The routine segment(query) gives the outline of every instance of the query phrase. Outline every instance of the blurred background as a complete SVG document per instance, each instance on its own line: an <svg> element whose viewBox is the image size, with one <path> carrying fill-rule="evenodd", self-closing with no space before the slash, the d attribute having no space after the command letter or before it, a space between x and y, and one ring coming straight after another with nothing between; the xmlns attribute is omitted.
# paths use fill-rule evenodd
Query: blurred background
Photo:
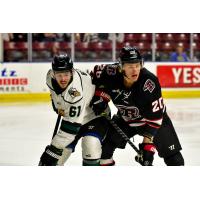
<svg viewBox="0 0 200 200"><path fill-rule="evenodd" d="M0 62L47 62L51 60L53 55L60 53L68 53L75 62L82 62L115 61L118 55L119 50L124 46L128 46L129 45L138 47L142 53L145 61L155 62L156 61L162 62L179 61L186 62L184 61L198 62L200 59L200 33L3 33L0 35L1 39L1 53ZM173 54L179 52L178 58Z"/></svg>

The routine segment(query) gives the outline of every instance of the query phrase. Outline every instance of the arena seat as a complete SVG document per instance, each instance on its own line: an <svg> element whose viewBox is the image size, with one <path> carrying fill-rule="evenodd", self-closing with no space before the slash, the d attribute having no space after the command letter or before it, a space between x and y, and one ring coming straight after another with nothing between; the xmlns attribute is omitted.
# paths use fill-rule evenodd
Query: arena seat
<svg viewBox="0 0 200 200"><path fill-rule="evenodd" d="M89 43L87 42L79 42L75 43L75 49L79 51L87 51L89 48Z"/></svg>
<svg viewBox="0 0 200 200"><path fill-rule="evenodd" d="M162 37L160 33L156 33L156 41L159 42L162 40Z"/></svg>
<svg viewBox="0 0 200 200"><path fill-rule="evenodd" d="M44 46L45 44L45 47L46 50L51 50L53 46L55 43L56 42L45 42Z"/></svg>
<svg viewBox="0 0 200 200"><path fill-rule="evenodd" d="M175 45L174 45L176 49L176 46L181 46L185 48L183 49L189 49L190 47L190 43L185 41L186 42L175 42Z"/></svg>
<svg viewBox="0 0 200 200"><path fill-rule="evenodd" d="M119 50L125 46L125 43L121 42L116 42L116 49Z"/></svg>
<svg viewBox="0 0 200 200"><path fill-rule="evenodd" d="M194 40L195 41L199 41L200 39L200 34L196 33L193 34Z"/></svg>
<svg viewBox="0 0 200 200"><path fill-rule="evenodd" d="M27 50L28 46L27 42L4 42L4 49L7 50Z"/></svg>
<svg viewBox="0 0 200 200"><path fill-rule="evenodd" d="M144 51L151 51L151 43L149 42L139 42L137 43L133 43L135 44L133 46L137 47L139 50Z"/></svg>
<svg viewBox="0 0 200 200"><path fill-rule="evenodd" d="M145 50L150 51L152 50L152 46L151 42L145 42L142 44L139 43L139 47L141 50Z"/></svg>
<svg viewBox="0 0 200 200"><path fill-rule="evenodd" d="M33 50L44 50L45 48L45 42L33 42L32 46L33 48Z"/></svg>
<svg viewBox="0 0 200 200"><path fill-rule="evenodd" d="M135 34L131 33L125 33L124 37L124 41L127 42L128 41L132 41L134 37L132 36Z"/></svg>
<svg viewBox="0 0 200 200"><path fill-rule="evenodd" d="M132 41L136 42L140 42L141 36L141 34L135 33L134 32ZM130 42L131 42L131 41L130 40Z"/></svg>
<svg viewBox="0 0 200 200"><path fill-rule="evenodd" d="M194 41L192 45L194 50L198 49L197 48L197 43L195 42Z"/></svg>
<svg viewBox="0 0 200 200"><path fill-rule="evenodd" d="M127 33L126 35L125 33L125 42L132 42L132 41L136 42L151 41L152 39L152 34L150 33L133 33L135 34L131 33Z"/></svg>
<svg viewBox="0 0 200 200"><path fill-rule="evenodd" d="M15 49L20 50L27 50L28 46L27 42L16 42L15 45Z"/></svg>
<svg viewBox="0 0 200 200"><path fill-rule="evenodd" d="M188 33L176 33L178 34L174 34L176 43L177 41L181 41L183 42L186 41L184 42L188 41L189 43L190 38L190 34Z"/></svg>
<svg viewBox="0 0 200 200"><path fill-rule="evenodd" d="M196 44L196 49L194 50L200 51L200 43L198 41Z"/></svg>
<svg viewBox="0 0 200 200"><path fill-rule="evenodd" d="M71 42L59 42L57 45L59 46L57 47L63 50L66 50L71 48Z"/></svg>
<svg viewBox="0 0 200 200"><path fill-rule="evenodd" d="M174 41L175 37L174 34L170 33L164 33L161 35L162 41L168 42L173 41Z"/></svg>
<svg viewBox="0 0 200 200"><path fill-rule="evenodd" d="M142 34L138 34L138 40L139 42L146 41L152 41L152 34L150 33L140 33Z"/></svg>
<svg viewBox="0 0 200 200"><path fill-rule="evenodd" d="M174 34L170 33L157 33L156 36L156 41L159 42L171 42L172 41L173 43L174 39Z"/></svg>
<svg viewBox="0 0 200 200"><path fill-rule="evenodd" d="M168 42L157 42L156 47L157 51L166 51L167 52L175 50L174 49L174 43Z"/></svg>
<svg viewBox="0 0 200 200"><path fill-rule="evenodd" d="M89 49L95 51L102 51L103 49L103 43L101 42L93 42L89 43Z"/></svg>
<svg viewBox="0 0 200 200"><path fill-rule="evenodd" d="M107 51L111 51L112 49L112 41L106 41L108 42L103 42L103 49Z"/></svg>
<svg viewBox="0 0 200 200"><path fill-rule="evenodd" d="M3 43L4 47L4 50L14 50L15 48L15 43L14 42L10 42L4 41L4 45Z"/></svg>

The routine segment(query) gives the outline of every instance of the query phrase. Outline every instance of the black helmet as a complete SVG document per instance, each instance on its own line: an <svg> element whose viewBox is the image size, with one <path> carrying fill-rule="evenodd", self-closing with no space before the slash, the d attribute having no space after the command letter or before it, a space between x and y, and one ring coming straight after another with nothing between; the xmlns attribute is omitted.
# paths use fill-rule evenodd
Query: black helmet
<svg viewBox="0 0 200 200"><path fill-rule="evenodd" d="M52 63L52 67L53 71L71 71L73 67L73 63L70 57L66 54L67 55L58 55L54 56Z"/></svg>
<svg viewBox="0 0 200 200"><path fill-rule="evenodd" d="M141 55L137 48L135 47L125 46L127 47L123 47L120 52L119 57L120 62L121 64L128 63L137 63L141 62L139 63L143 64L143 60Z"/></svg>

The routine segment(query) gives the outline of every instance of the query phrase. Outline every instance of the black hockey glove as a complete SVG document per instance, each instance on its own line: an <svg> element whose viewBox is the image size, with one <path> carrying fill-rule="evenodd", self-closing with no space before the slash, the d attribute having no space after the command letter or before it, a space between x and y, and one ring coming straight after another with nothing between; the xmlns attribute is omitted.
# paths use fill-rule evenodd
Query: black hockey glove
<svg viewBox="0 0 200 200"><path fill-rule="evenodd" d="M141 143L140 145L139 143L140 154L138 154L135 158L135 160L143 166L152 166L153 161L155 152L155 148L156 149L153 143Z"/></svg>
<svg viewBox="0 0 200 200"><path fill-rule="evenodd" d="M99 115L104 112L107 107L108 107L108 103L110 99L109 96L110 95L108 95L104 92L100 90L97 90L95 93L95 94L91 101L90 106L90 108L91 106L93 110L95 114L95 115Z"/></svg>
<svg viewBox="0 0 200 200"><path fill-rule="evenodd" d="M56 166L59 159L62 154L62 151L64 150L60 149L59 149L52 145L48 145L45 149L45 150L40 159L39 166Z"/></svg>

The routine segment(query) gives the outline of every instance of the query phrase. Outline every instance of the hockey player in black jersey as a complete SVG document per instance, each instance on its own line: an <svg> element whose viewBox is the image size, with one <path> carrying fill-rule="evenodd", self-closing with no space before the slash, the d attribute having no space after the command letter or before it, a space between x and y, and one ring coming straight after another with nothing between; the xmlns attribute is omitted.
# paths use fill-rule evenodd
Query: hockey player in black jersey
<svg viewBox="0 0 200 200"><path fill-rule="evenodd" d="M94 67L93 74L93 82L96 86L96 90L95 95L92 100L91 105L95 113L98 114L102 113L108 105L109 100L112 100L114 104L118 109L117 113L112 119L126 134L130 138L137 134L143 136L143 142L139 144L140 153L135 158L137 162L144 166L151 166L153 163L155 148L158 152L158 155L163 158L167 166L177 166L184 165L184 160L180 150L182 149L178 138L172 123L166 111L161 92L161 87L157 77L145 68L143 66L143 60L137 48L133 47L122 47L119 58L119 63L97 66ZM110 128L106 138L103 143L101 161L101 165L114 165L113 155L115 148L125 148L126 142L113 128Z"/></svg>

